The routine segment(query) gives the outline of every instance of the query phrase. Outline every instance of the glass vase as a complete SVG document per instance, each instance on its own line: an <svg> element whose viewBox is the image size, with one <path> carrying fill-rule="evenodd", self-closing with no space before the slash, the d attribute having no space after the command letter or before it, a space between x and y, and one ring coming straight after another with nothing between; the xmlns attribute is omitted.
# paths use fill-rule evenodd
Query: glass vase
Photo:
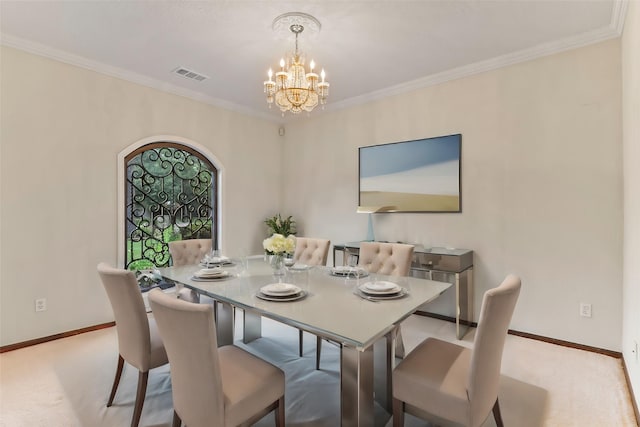
<svg viewBox="0 0 640 427"><path fill-rule="evenodd" d="M285 275L285 270L284 255L282 254L273 254L272 256L271 254L270 264L273 271L273 274L277 276L281 276Z"/></svg>

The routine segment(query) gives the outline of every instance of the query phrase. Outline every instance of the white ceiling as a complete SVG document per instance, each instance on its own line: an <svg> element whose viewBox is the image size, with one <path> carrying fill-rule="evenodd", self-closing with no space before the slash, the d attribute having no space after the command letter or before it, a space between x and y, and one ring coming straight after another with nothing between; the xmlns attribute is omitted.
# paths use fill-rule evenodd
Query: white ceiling
<svg viewBox="0 0 640 427"><path fill-rule="evenodd" d="M3 44L36 53L227 108L286 122L277 108L268 109L262 90L267 68L275 68L282 55L293 48L293 37L284 40L271 30L272 19L281 14L292 11L310 13L322 23L322 30L316 35L301 34L301 47L326 73L332 88L326 110L339 108L376 98L619 36L622 30L626 3L620 0L533 0L351 1L241 1L95 1L14 1L0 0L0 31ZM178 67L185 67L210 78L202 82L192 81L171 73Z"/></svg>

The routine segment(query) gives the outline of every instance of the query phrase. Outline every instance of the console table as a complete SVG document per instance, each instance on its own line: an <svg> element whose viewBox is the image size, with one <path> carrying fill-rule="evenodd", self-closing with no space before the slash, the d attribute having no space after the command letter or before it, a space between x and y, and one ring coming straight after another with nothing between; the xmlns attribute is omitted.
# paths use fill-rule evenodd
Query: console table
<svg viewBox="0 0 640 427"><path fill-rule="evenodd" d="M455 288L455 294L456 308L455 312L456 334L457 338L461 340L473 321L474 296L473 285L473 251L466 249L456 249L437 247L427 248L415 247L410 272L411 276L452 283ZM333 249L333 265L336 266L337 252L342 252L342 265L356 264L359 256L360 242L349 242L341 244L334 244ZM347 262L352 257L354 262Z"/></svg>

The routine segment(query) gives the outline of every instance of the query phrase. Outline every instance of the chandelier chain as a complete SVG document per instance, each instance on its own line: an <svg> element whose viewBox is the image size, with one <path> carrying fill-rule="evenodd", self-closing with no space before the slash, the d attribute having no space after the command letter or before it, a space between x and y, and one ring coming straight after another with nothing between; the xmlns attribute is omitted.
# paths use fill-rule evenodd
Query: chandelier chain
<svg viewBox="0 0 640 427"><path fill-rule="evenodd" d="M298 31L297 32L295 27L299 27L295 25L292 25L291 29L295 34L295 55L297 56L299 55L298 44L298 38L299 34L303 31L303 27L299 26L301 29Z"/></svg>

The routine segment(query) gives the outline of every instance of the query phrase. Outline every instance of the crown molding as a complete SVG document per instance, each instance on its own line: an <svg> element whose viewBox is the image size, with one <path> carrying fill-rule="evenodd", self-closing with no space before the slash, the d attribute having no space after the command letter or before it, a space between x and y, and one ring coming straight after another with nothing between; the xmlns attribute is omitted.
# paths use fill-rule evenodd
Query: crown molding
<svg viewBox="0 0 640 427"><path fill-rule="evenodd" d="M613 6L610 27L612 29L620 36L622 35L628 6L629 0L616 0Z"/></svg>
<svg viewBox="0 0 640 427"><path fill-rule="evenodd" d="M555 54L619 37L621 33L619 21L624 21L624 11L626 6L620 8L616 18L612 18L611 26L587 32L555 41L538 45L531 48L504 55L434 74L398 85L382 89L360 96L351 98L326 105L326 110L331 111L350 107L412 91L485 72ZM617 5L623 2L616 2Z"/></svg>
<svg viewBox="0 0 640 427"><path fill-rule="evenodd" d="M274 122L281 122L269 114L252 109L233 103L205 95L199 92L187 89L133 72L96 61L61 50L0 32L0 44L68 64L151 88L201 102L205 104Z"/></svg>

